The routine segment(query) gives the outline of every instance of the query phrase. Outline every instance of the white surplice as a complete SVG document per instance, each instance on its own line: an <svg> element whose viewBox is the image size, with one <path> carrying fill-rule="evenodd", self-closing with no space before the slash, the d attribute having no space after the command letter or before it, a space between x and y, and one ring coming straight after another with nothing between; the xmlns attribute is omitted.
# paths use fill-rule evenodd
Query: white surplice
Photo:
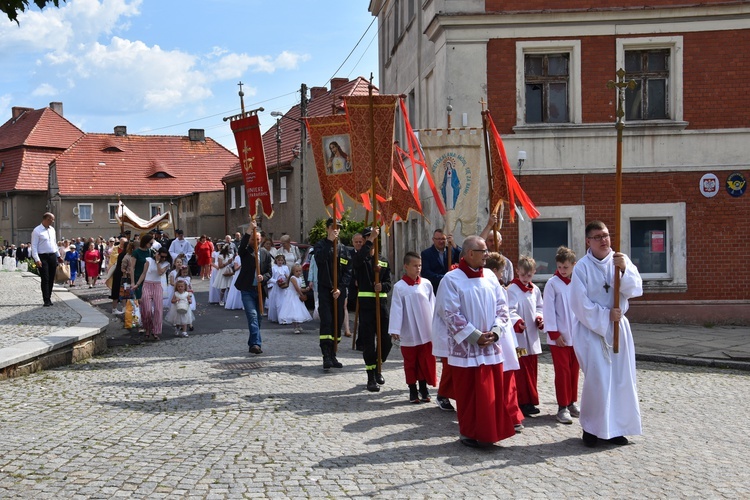
<svg viewBox="0 0 750 500"><path fill-rule="evenodd" d="M425 344L432 341L431 326L434 315L435 298L431 283L426 278L420 278L420 283L411 286L402 279L397 282L393 287L389 317L388 333L400 336L401 346L412 347Z"/></svg>

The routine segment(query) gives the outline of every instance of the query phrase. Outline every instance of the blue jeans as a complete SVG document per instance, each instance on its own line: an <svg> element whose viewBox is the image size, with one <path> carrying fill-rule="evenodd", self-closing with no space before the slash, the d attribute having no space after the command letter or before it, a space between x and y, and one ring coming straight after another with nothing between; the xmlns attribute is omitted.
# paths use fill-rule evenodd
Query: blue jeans
<svg viewBox="0 0 750 500"><path fill-rule="evenodd" d="M252 291L241 291L241 297L248 324L249 334L248 345L252 347L254 345L261 346L261 336L260 329L261 315L259 311L258 294L257 290L253 289Z"/></svg>

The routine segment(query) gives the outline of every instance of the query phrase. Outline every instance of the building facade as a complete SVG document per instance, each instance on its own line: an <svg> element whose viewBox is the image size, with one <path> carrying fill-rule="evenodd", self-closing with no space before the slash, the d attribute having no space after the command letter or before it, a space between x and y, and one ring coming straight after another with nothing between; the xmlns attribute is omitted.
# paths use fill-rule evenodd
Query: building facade
<svg viewBox="0 0 750 500"><path fill-rule="evenodd" d="M750 139L750 115L744 111L749 98L741 91L750 74L742 56L750 46L750 1L711 1L695 4L666 0L573 1L569 2L477 0L372 0L369 11L379 19L380 91L407 94L414 129L454 126L481 127L482 100L487 106L503 139L515 174L542 214L537 220L519 219L512 225L505 210L502 250L514 263L521 254L531 255L541 264L536 279L542 284L554 271L554 252L558 245L571 246L580 257L584 251L585 223L598 218L617 230L621 250L631 256L644 278L644 297L631 303L630 318L640 321L686 321L700 323L750 323L750 270L738 262L743 245L738 240L750 211L750 196L743 193L750 171L746 145ZM621 67L638 86L626 92L624 109L622 209L620 221L614 221L617 93L606 85ZM396 230L396 247L428 247L430 232L443 223L433 205L426 201L429 224L414 219ZM477 232L488 218L488 205L479 203Z"/></svg>

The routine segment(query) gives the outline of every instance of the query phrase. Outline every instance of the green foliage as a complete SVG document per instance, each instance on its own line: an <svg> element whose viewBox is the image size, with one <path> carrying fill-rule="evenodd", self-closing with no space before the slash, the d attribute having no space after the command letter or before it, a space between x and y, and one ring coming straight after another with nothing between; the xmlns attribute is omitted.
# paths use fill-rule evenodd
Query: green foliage
<svg viewBox="0 0 750 500"><path fill-rule="evenodd" d="M39 270L36 265L36 264L32 258L28 258L19 262L23 262L27 263L28 267L28 271L33 273L37 275L38 277L40 274Z"/></svg>
<svg viewBox="0 0 750 500"><path fill-rule="evenodd" d="M0 0L0 11L6 14L11 21L14 21L18 24L17 16L18 12L24 12L29 6L29 0ZM43 9L48 3L52 3L55 7L59 7L60 0L33 0L33 3L41 9ZM66 0L62 0L63 4Z"/></svg>
<svg viewBox="0 0 750 500"><path fill-rule="evenodd" d="M340 218L342 226L339 236L341 243L345 245L351 245L353 235L363 230L365 226L364 222L351 220L351 209L347 209ZM326 222L327 217L323 219L318 219L308 233L308 240L310 245L314 245L317 241L324 239L327 235Z"/></svg>

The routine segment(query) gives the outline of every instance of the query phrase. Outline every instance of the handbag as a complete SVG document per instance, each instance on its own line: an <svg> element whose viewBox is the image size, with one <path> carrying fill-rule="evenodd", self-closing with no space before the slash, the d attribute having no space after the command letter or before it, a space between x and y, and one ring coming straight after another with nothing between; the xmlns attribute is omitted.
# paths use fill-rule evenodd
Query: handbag
<svg viewBox="0 0 750 500"><path fill-rule="evenodd" d="M179 299L176 303L176 312L179 314L187 314L189 307L188 301L185 297L185 299Z"/></svg>
<svg viewBox="0 0 750 500"><path fill-rule="evenodd" d="M126 300L130 298L132 290L129 277L122 277L121 282L119 293L119 300Z"/></svg>
<svg viewBox="0 0 750 500"><path fill-rule="evenodd" d="M140 309L137 299L128 299L125 306L124 323L124 327L127 329L139 328L142 326Z"/></svg>
<svg viewBox="0 0 750 500"><path fill-rule="evenodd" d="M65 264L58 265L56 269L55 278L55 282L60 283L64 283L70 279L70 268L68 264L64 263Z"/></svg>
<svg viewBox="0 0 750 500"><path fill-rule="evenodd" d="M288 288L290 279L287 279L285 280L282 278L281 282L277 282L279 288L285 289Z"/></svg>
<svg viewBox="0 0 750 500"><path fill-rule="evenodd" d="M231 264L226 266L225 266L222 274L224 275L222 276L232 276L235 272L234 266Z"/></svg>

